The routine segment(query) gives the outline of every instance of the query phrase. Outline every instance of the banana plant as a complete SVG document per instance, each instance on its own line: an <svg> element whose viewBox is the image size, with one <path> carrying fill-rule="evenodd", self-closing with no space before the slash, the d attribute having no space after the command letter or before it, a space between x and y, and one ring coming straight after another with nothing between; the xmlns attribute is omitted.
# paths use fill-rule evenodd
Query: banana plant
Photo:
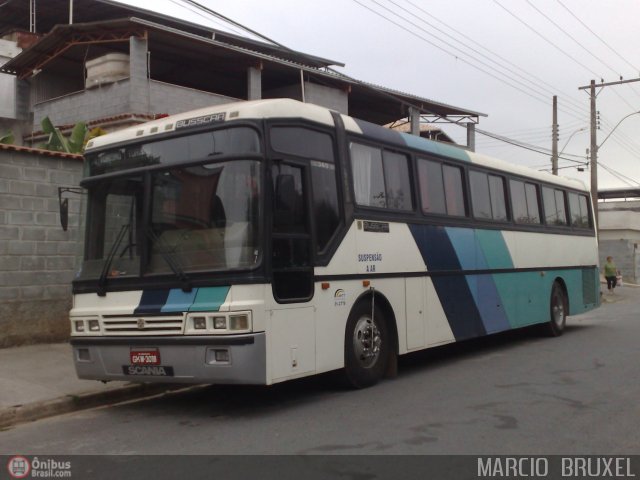
<svg viewBox="0 0 640 480"><path fill-rule="evenodd" d="M15 141L14 134L10 131L7 132L3 134L0 134L0 144L7 144L12 145Z"/></svg>
<svg viewBox="0 0 640 480"><path fill-rule="evenodd" d="M49 117L44 117L41 122L42 127L44 132L49 135L48 141L42 146L44 149L64 152L69 153L82 153L87 133L87 128L85 122L79 122L75 124L68 139L62 134L58 128L54 126Z"/></svg>

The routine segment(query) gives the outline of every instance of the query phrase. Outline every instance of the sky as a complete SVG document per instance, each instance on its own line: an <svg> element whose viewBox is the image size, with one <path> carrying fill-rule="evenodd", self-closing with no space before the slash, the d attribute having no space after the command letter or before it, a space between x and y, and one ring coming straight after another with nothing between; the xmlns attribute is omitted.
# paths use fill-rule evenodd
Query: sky
<svg viewBox="0 0 640 480"><path fill-rule="evenodd" d="M478 129L502 136L542 153L535 152L478 133L475 151L539 170L550 169L550 161L553 94L558 96L559 149L567 160L560 160L560 174L590 184L590 171L577 171L586 160L586 151L590 144L588 91L578 89L594 80L598 83L640 78L640 50L639 46L640 0L234 0L198 0L201 4L292 49L337 61L346 65L335 69L356 79L489 115L480 119ZM640 82L597 88L597 105L601 126L597 133L599 189L640 186L640 113L640 89ZM250 36L246 32L184 6L182 0L119 0L127 3L219 29ZM458 126L441 124L442 128L459 143L466 143L466 130Z"/></svg>

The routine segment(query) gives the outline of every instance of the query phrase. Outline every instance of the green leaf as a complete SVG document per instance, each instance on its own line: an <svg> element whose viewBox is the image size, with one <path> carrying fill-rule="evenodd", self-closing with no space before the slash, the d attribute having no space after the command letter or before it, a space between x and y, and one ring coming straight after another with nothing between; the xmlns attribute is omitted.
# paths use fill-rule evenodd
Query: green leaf
<svg viewBox="0 0 640 480"><path fill-rule="evenodd" d="M69 139L68 142L70 150L70 153L82 153L84 146L85 138L87 134L87 128L85 122L79 122L75 124Z"/></svg>
<svg viewBox="0 0 640 480"><path fill-rule="evenodd" d="M13 133L9 131L4 134L0 134L0 144L14 144L15 140Z"/></svg>
<svg viewBox="0 0 640 480"><path fill-rule="evenodd" d="M71 149L67 140L62 134L58 128L54 127L49 117L44 117L41 122L42 127L44 132L49 134L49 138L47 144L49 150L61 151L71 153Z"/></svg>

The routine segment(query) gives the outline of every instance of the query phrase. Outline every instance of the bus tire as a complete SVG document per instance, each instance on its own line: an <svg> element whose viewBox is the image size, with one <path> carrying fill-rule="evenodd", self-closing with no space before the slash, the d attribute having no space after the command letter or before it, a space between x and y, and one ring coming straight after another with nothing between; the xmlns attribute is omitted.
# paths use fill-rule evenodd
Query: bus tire
<svg viewBox="0 0 640 480"><path fill-rule="evenodd" d="M373 320L372 316L372 305L370 300L365 300L357 303L353 308L348 318L345 333L345 345L344 349L345 361L344 374L346 382L352 388L364 388L376 384L385 374L388 362L390 345L389 331L381 308L377 305L373 305Z"/></svg>
<svg viewBox="0 0 640 480"><path fill-rule="evenodd" d="M557 280L552 287L550 301L550 321L546 324L545 333L549 336L557 337L563 334L565 328L567 312L567 299L563 289L560 283Z"/></svg>

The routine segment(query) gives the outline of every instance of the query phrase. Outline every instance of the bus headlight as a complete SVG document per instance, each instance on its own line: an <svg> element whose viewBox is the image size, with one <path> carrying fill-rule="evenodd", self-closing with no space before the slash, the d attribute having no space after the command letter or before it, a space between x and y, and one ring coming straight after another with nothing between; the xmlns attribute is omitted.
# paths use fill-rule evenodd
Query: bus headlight
<svg viewBox="0 0 640 480"><path fill-rule="evenodd" d="M206 329L206 317L193 317L193 325L194 329L198 330L202 330Z"/></svg>
<svg viewBox="0 0 640 480"><path fill-rule="evenodd" d="M192 313L187 314L185 329L185 334L198 335L209 335L213 334L217 335L247 333L252 332L252 319L250 311L241 311L239 312L214 312L208 313L204 312Z"/></svg>
<svg viewBox="0 0 640 480"><path fill-rule="evenodd" d="M94 332L100 331L100 327L99 322L97 319L93 319L88 321L88 327L89 331Z"/></svg>
<svg viewBox="0 0 640 480"><path fill-rule="evenodd" d="M218 316L214 317L214 329L218 330L222 329L226 329L226 317L222 316Z"/></svg>
<svg viewBox="0 0 640 480"><path fill-rule="evenodd" d="M85 324L84 320L76 320L75 322L74 320L75 331L79 333L84 333L85 331Z"/></svg>
<svg viewBox="0 0 640 480"><path fill-rule="evenodd" d="M229 330L249 330L249 319L247 314L240 314L238 315L230 315L229 320Z"/></svg>

